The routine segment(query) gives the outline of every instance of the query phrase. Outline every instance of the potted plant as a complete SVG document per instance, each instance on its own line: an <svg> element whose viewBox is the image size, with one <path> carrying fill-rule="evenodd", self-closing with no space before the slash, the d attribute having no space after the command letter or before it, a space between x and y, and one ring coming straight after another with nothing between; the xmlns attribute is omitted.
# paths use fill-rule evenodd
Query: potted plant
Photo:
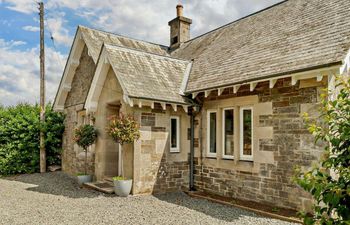
<svg viewBox="0 0 350 225"><path fill-rule="evenodd" d="M76 144L80 147L82 147L85 153L85 166L84 173L81 173L77 174L78 182L80 186L84 183L91 182L92 180L92 176L87 174L87 155L88 147L92 145L96 140L97 136L97 132L94 126L86 124L87 125L82 125L75 129L74 140Z"/></svg>
<svg viewBox="0 0 350 225"><path fill-rule="evenodd" d="M110 118L109 125L107 129L107 132L112 138L115 141L119 144L119 148L120 154L119 160L121 171L118 173L122 176L113 177L115 192L118 196L125 197L129 195L131 191L132 185L132 179L126 179L124 175L123 166L122 148L124 144L131 144L140 137L139 127L137 123L132 116L120 114L119 117L114 116Z"/></svg>

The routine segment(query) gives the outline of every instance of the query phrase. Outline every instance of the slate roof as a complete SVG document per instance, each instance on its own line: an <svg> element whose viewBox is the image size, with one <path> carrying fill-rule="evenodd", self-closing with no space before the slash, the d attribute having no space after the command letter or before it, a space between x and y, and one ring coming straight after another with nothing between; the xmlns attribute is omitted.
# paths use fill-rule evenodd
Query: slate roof
<svg viewBox="0 0 350 225"><path fill-rule="evenodd" d="M100 52L103 43L121 46L135 49L147 52L163 55L168 55L167 51L167 47L161 45L134 39L115 34L94 29L82 26L78 27L82 35L89 50L89 54L93 59L95 63L97 62Z"/></svg>
<svg viewBox="0 0 350 225"><path fill-rule="evenodd" d="M284 74L309 68L335 63L341 63L350 47L350 0L289 0L255 14L231 23L185 43L178 49L171 53L172 56L187 59L194 59L193 65L186 92L191 92L255 80Z"/></svg>
<svg viewBox="0 0 350 225"><path fill-rule="evenodd" d="M123 47L105 44L104 49L106 50L108 59L122 87L128 96L134 98L163 101L173 103L187 104L186 99L179 94L182 81L191 62L172 58L151 53L146 53L141 51Z"/></svg>
<svg viewBox="0 0 350 225"><path fill-rule="evenodd" d="M278 76L342 63L350 47L350 0L288 0L228 24L184 43L177 50L170 52L168 47L126 37L81 26L78 27L93 59L96 64L103 44L104 44L112 65L120 81L130 97L156 100L184 104L186 100L181 93L187 94L192 92L208 90ZM190 70L188 66L193 59Z"/></svg>

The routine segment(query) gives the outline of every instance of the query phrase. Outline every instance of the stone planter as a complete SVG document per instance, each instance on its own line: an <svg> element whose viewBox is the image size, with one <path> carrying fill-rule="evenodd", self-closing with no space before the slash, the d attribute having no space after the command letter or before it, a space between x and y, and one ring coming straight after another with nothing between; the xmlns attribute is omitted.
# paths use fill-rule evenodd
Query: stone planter
<svg viewBox="0 0 350 225"><path fill-rule="evenodd" d="M81 186L85 183L91 182L92 180L92 175L78 175L77 178L79 186Z"/></svg>
<svg viewBox="0 0 350 225"><path fill-rule="evenodd" d="M116 194L121 197L126 197L130 194L132 186L132 179L128 180L114 180L114 189Z"/></svg>

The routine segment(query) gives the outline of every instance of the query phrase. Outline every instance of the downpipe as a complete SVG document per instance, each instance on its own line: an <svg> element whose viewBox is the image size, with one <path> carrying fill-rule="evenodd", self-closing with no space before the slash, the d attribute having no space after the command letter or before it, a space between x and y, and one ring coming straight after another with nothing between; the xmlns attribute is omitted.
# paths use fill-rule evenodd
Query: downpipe
<svg viewBox="0 0 350 225"><path fill-rule="evenodd" d="M194 148L194 134L195 118L196 116L199 112L201 107L198 105L193 107L192 106L190 113L190 138L191 136L190 143L190 158L189 156L190 164L189 183L189 191L195 191L194 180L194 166L195 168L194 161L194 153L195 155Z"/></svg>
<svg viewBox="0 0 350 225"><path fill-rule="evenodd" d="M193 110L192 109L191 116L191 124L190 131L191 135L190 146L190 174L189 191L195 191L194 182L194 119L195 121L194 117L195 117Z"/></svg>

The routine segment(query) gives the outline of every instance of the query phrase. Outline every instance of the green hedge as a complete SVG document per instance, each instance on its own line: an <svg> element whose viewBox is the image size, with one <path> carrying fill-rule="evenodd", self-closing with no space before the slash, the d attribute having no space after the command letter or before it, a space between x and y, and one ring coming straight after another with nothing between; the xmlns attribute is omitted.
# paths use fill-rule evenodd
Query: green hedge
<svg viewBox="0 0 350 225"><path fill-rule="evenodd" d="M0 174L5 175L24 173L31 173L39 171L40 151L39 137L40 129L40 122L39 115L40 109L38 105L22 104L17 104L19 105L8 107L0 107ZM46 106L46 122L42 127L42 128L46 135L45 141L47 157L47 165L60 164L61 159L60 154L61 152L62 136L64 129L63 122L64 118L63 114L52 111L51 105Z"/></svg>

